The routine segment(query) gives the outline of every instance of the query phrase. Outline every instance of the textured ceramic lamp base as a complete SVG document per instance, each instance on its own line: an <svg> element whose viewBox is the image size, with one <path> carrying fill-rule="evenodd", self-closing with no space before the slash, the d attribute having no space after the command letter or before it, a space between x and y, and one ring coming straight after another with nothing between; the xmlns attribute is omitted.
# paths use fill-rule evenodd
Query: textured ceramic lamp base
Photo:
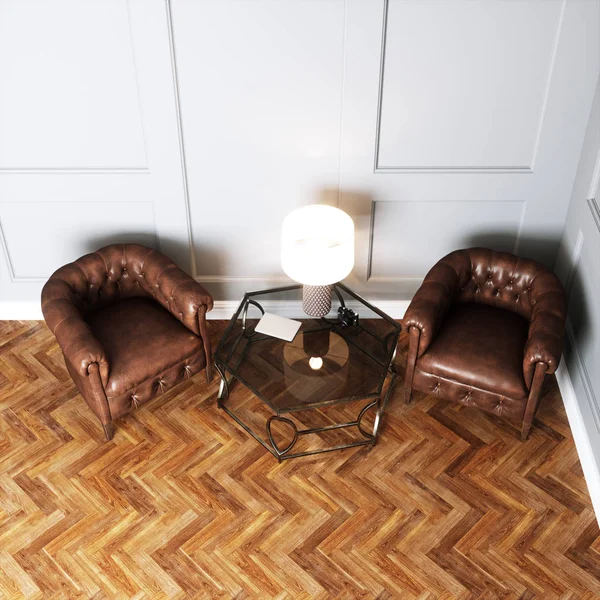
<svg viewBox="0 0 600 600"><path fill-rule="evenodd" d="M322 317L328 314L331 309L332 285L320 286L303 285L303 309L306 314L313 317Z"/></svg>

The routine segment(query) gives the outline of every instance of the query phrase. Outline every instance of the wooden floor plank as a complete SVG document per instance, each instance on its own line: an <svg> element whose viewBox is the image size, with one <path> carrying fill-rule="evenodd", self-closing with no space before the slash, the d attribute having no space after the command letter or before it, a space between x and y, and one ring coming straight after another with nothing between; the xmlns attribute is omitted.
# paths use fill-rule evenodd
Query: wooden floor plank
<svg viewBox="0 0 600 600"><path fill-rule="evenodd" d="M202 373L118 421L114 440L106 444L101 427L72 384L53 336L42 322L0 322L0 599L77 598L405 598L461 600L480 598L600 598L600 534L555 379L549 377L536 423L527 442L520 442L518 427L478 411L416 393L410 407L403 404L402 378L408 340L402 335L398 348L399 378L379 440L373 449L362 447L280 463L216 406L217 381L207 384ZM265 409L239 384L230 392L238 406L259 423ZM337 407L306 419L306 423L331 422L333 409L348 419L352 407ZM226 323L213 321L208 324L215 343ZM340 440L347 433L336 432L331 439Z"/></svg>

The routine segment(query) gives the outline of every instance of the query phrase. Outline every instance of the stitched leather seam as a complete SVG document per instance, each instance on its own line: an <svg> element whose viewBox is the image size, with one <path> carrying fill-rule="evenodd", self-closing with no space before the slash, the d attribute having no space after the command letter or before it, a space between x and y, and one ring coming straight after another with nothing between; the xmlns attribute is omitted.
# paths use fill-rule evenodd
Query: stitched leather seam
<svg viewBox="0 0 600 600"><path fill-rule="evenodd" d="M81 321L81 317L77 315L70 315L70 316L63 318L58 324L57 323L52 331L56 336L56 332L61 324L66 321L74 318Z"/></svg>
<svg viewBox="0 0 600 600"><path fill-rule="evenodd" d="M145 263L147 259L154 251L153 249L149 249L149 251L146 255L141 262L140 268L144 271Z"/></svg>
<svg viewBox="0 0 600 600"><path fill-rule="evenodd" d="M488 394L493 394L493 395L504 399L510 402L516 403L522 400L527 398L527 396L522 397L524 398L517 399L489 390L465 383L432 373L422 370L417 364L416 368L420 373L438 378L449 383L460 385L481 392Z"/></svg>
<svg viewBox="0 0 600 600"><path fill-rule="evenodd" d="M105 266L105 271L108 275L109 269L109 268L104 257L101 253L97 251L95 254L98 254L101 258Z"/></svg>
<svg viewBox="0 0 600 600"><path fill-rule="evenodd" d="M95 339L91 331L84 331L69 340L68 344L64 347L63 352L66 356L68 349L78 340L83 337L90 336L93 338L93 343L99 344ZM88 348L82 348L73 355L73 357L85 350L88 350ZM91 362L97 362L96 360Z"/></svg>
<svg viewBox="0 0 600 600"><path fill-rule="evenodd" d="M82 268L77 261L73 263L81 272L84 276L86 280L86 281L89 285L89 278L85 272Z"/></svg>
<svg viewBox="0 0 600 600"><path fill-rule="evenodd" d="M133 386L122 392L120 392L114 396L107 396L108 399L115 399L123 395L128 393L133 390L133 389L142 385L146 382L158 376L158 374L154 374L139 382L134 384ZM166 367L161 372L165 372L174 367L175 367L196 354L200 355L200 351L195 351L189 355L188 355Z"/></svg>

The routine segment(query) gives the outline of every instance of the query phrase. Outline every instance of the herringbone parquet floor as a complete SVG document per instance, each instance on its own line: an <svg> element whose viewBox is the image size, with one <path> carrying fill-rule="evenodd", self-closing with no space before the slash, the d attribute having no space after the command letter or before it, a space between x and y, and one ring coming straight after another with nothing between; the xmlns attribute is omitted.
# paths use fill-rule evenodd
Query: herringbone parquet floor
<svg viewBox="0 0 600 600"><path fill-rule="evenodd" d="M400 379L378 444L371 450L360 448L279 463L215 406L217 384L206 385L202 374L119 421L114 441L105 444L101 428L70 381L57 346L46 326L39 322L1 322L0 327L0 598L407 598L504 598L583 599L600 598L600 536L556 383L551 381L529 441L520 443L517 429L481 412L417 394L410 408L403 405ZM402 372L406 341L403 337L398 361ZM222 322L209 324L216 338L222 330Z"/></svg>

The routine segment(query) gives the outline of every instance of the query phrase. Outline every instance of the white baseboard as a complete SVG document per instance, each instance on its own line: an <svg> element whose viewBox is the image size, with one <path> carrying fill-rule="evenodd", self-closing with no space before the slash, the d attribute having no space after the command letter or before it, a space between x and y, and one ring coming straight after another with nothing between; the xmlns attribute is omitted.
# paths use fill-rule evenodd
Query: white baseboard
<svg viewBox="0 0 600 600"><path fill-rule="evenodd" d="M40 301L0 301L0 321L17 320L42 320L43 318Z"/></svg>
<svg viewBox="0 0 600 600"><path fill-rule="evenodd" d="M574 440L597 520L600 525L600 470L596 461L580 407L564 357L556 372L556 378L563 401Z"/></svg>
<svg viewBox="0 0 600 600"><path fill-rule="evenodd" d="M43 317L39 301L32 301L12 302L0 301L0 320L42 320ZM301 301L272 301L261 303L266 311L272 311L289 318L300 318L304 316ZM239 299L232 301L215 301L213 310L207 313L207 318L213 320L229 320L237 309L240 303ZM394 319L402 319L409 304L409 300L404 301L373 301L374 305ZM348 302L347 305L359 314L365 316L366 311L362 310L359 302Z"/></svg>

